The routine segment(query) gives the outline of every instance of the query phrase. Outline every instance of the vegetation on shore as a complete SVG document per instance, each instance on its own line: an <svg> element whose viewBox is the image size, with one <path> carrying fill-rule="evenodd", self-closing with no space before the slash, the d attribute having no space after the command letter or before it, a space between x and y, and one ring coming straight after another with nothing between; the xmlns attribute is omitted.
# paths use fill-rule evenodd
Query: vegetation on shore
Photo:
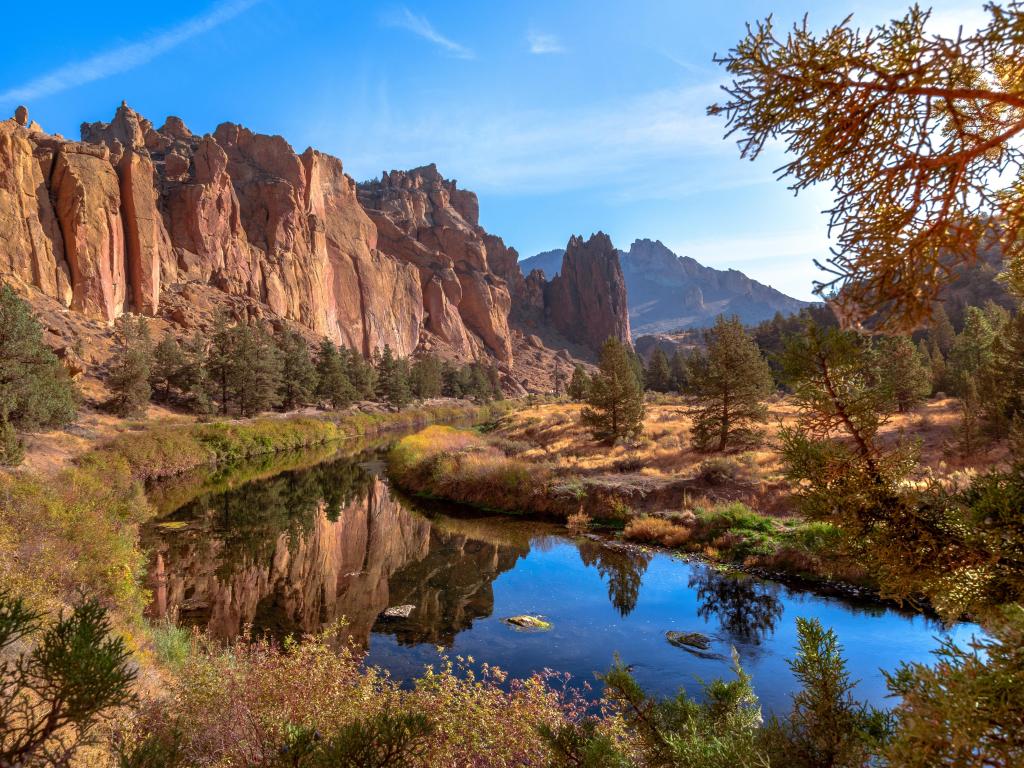
<svg viewBox="0 0 1024 768"><path fill-rule="evenodd" d="M137 544L137 525L152 514L141 483L146 480L177 474L201 466L236 462L253 456L300 449L342 439L416 427L433 421L490 419L494 406L478 406L450 401L402 411L334 413L316 417L266 417L255 420L162 426L126 433L84 455L54 478L22 473L0 473L0 584L35 608L54 609L69 603L75 595L94 597L128 625L138 626L145 600L142 579L143 558Z"/></svg>

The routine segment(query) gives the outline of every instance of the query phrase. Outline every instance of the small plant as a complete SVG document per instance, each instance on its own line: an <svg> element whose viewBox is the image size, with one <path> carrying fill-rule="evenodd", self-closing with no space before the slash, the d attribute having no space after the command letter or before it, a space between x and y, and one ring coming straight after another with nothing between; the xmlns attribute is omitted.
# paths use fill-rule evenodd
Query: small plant
<svg viewBox="0 0 1024 768"><path fill-rule="evenodd" d="M112 636L112 628L105 609L94 601L82 604L48 628L43 628L40 614L29 609L22 599L0 592L0 651L6 656L15 653L14 647L41 635L35 646L0 664L0 766L66 765L79 748L93 742L93 728L116 708L130 704L136 699L131 688L137 673L129 667L129 657L122 638Z"/></svg>
<svg viewBox="0 0 1024 768"><path fill-rule="evenodd" d="M584 532L590 527L592 520L591 516L584 512L581 505L580 510L567 518L566 525L570 532L577 534Z"/></svg>
<svg viewBox="0 0 1024 768"><path fill-rule="evenodd" d="M723 485L737 481L740 475L740 465L734 458L723 456L716 456L702 462L698 471L698 478L706 484L714 486Z"/></svg>

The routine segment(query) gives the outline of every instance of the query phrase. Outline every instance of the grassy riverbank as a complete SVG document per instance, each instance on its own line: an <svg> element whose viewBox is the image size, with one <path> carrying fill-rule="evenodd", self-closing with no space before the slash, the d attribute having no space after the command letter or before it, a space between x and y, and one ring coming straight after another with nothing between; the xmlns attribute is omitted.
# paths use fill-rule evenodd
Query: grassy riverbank
<svg viewBox="0 0 1024 768"><path fill-rule="evenodd" d="M142 481L179 474L199 467L231 464L251 457L298 450L350 438L418 427L436 421L477 421L492 418L494 407L444 401L398 412L348 412L296 417L268 417L220 422L146 426L122 434L82 454L66 468L51 476L22 472L0 472L0 587L26 598L31 606L50 612L84 596L95 597L108 607L125 629L139 628L146 595L141 583L144 556L138 545L137 525L152 516L154 510L144 492Z"/></svg>
<svg viewBox="0 0 1024 768"><path fill-rule="evenodd" d="M388 457L391 480L408 491L428 497L445 499L496 512L540 514L565 521L574 527L599 524L623 527L624 539L695 554L711 560L788 573L808 578L869 584L866 574L840 552L838 532L828 523L811 523L794 516L776 517L758 513L742 501L716 500L701 489L708 484L709 468L699 469L691 487L677 481L657 483L642 475L624 473L617 476L585 472L553 455L548 458L524 458L503 428L491 434L436 425L399 440ZM678 505L672 509L662 506L674 500Z"/></svg>

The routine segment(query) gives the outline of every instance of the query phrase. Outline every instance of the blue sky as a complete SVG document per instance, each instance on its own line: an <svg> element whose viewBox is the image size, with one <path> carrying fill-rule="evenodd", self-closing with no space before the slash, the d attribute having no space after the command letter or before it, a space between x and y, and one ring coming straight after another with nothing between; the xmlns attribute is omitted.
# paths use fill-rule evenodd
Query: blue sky
<svg viewBox="0 0 1024 768"><path fill-rule="evenodd" d="M101 8L74 3L47 2L45 22L31 2L5 8L5 54L0 76L0 115L24 102L46 130L77 138L81 121L108 120L122 99L160 125L167 114L180 115L195 133L210 132L223 120L282 135L299 151L310 145L340 157L349 173L361 181L386 170L436 162L441 172L480 195L481 223L526 256L563 245L571 234L605 230L622 249L638 236L660 239L674 250L720 268L735 267L796 297L809 298L816 272L811 259L827 255L826 221L827 189L794 196L771 173L783 157L776 149L754 164L739 160L733 143L722 140L723 124L703 112L717 98L724 75L710 60L740 39L746 22L773 13L779 22L797 20L810 8L812 24L826 25L852 12L863 26L899 15L910 1L729 2L574 0L539 2L314 2L310 0L210 0L170 4L104 3ZM936 29L974 28L981 17L982 0L935 1Z"/></svg>

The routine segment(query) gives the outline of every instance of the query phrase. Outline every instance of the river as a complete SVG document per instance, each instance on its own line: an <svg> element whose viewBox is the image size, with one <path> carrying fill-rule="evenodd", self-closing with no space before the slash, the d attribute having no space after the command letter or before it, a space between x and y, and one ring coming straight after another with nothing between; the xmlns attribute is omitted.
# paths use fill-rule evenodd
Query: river
<svg viewBox="0 0 1024 768"><path fill-rule="evenodd" d="M796 682L787 664L796 644L795 617L815 617L838 632L859 697L884 706L886 689L882 670L893 670L900 661L927 661L943 637L966 643L978 627L965 623L946 628L929 618L873 603L824 596L595 537L571 537L563 526L540 521L488 515L437 503L418 504L389 487L379 449L356 452L285 457L274 463L158 484L148 491L162 515L143 530L143 542L150 554L151 616L205 629L216 638L229 640L243 633L279 637L317 632L343 618L350 641L368 652L366 661L407 682L443 653L497 666L518 678L546 668L568 674L573 685L601 690L594 674L606 671L617 653L647 690L658 695L700 691L699 680L729 675L734 648L767 712L785 713ZM705 633L711 645L704 650L675 647L665 637L670 630ZM550 631L522 631L501 620L516 614L539 614L552 624ZM384 617L386 609L413 606L407 617Z"/></svg>

